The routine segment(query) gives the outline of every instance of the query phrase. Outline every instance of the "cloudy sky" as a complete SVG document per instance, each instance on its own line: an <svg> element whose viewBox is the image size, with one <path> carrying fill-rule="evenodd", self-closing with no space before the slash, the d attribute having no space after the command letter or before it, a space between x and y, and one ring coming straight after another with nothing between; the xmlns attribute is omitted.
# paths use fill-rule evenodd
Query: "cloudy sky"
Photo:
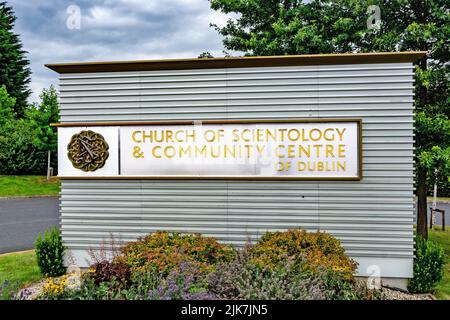
<svg viewBox="0 0 450 320"><path fill-rule="evenodd" d="M58 85L57 74L45 68L44 63L91 61L126 60L172 58L188 58L197 57L201 52L208 51L215 56L223 56L221 38L215 30L209 27L210 22L224 25L228 17L210 9L208 0L75 0L71 1L61 0L5 0L13 8L17 17L15 32L19 34L31 63L32 75L31 87L33 94L30 100L37 101L40 91L52 84ZM76 16L79 9L80 19Z"/></svg>

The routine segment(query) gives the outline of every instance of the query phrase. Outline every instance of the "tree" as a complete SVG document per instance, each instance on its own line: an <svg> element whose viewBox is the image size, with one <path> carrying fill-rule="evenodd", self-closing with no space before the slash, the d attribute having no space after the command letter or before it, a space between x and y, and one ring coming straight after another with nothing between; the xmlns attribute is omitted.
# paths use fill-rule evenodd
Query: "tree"
<svg viewBox="0 0 450 320"><path fill-rule="evenodd" d="M55 168L57 165L56 151L57 147L57 129L49 125L58 122L58 108L57 93L53 85L49 89L44 89L40 96L41 100L39 104L34 104L27 109L24 117L20 119L16 119L12 110L15 100L14 98L10 97L4 87L0 87L0 174L44 174L47 166L47 155L49 151L54 153L51 159L51 165Z"/></svg>
<svg viewBox="0 0 450 320"><path fill-rule="evenodd" d="M206 52L202 52L198 57L199 58L214 58L212 54L211 56L211 53L207 51Z"/></svg>
<svg viewBox="0 0 450 320"><path fill-rule="evenodd" d="M33 145L35 149L41 151L46 155L48 151L53 153L52 162L52 166L55 167L56 165L57 135L57 128L50 126L50 124L59 122L59 107L56 88L52 85L48 89L44 89L40 95L41 102L38 104L34 104L26 113L26 117L30 122L35 131L35 135L33 141ZM46 158L41 160L46 161Z"/></svg>
<svg viewBox="0 0 450 320"><path fill-rule="evenodd" d="M15 104L13 108L18 118L23 117L27 106L27 100L30 94L28 86L31 72L29 68L29 62L25 56L26 52L22 50L22 44L18 36L12 32L16 18L11 7L4 2L0 2L0 86L4 85L11 96L16 99Z"/></svg>
<svg viewBox="0 0 450 320"><path fill-rule="evenodd" d="M245 52L248 55L310 54L340 52L404 51L411 50L427 51L427 55L418 62L416 67L415 120L416 151L415 155L416 171L416 183L418 199L418 210L417 233L427 239L427 179L433 177L436 167L441 176L448 175L450 154L449 56L450 20L448 0L381 0L377 1L361 0L314 0L307 2L296 0L210 0L211 8L226 13L239 13L238 19L229 19L226 25L222 27L212 24L224 38L223 42L225 49ZM381 13L381 21L377 28L369 28L367 21L371 5L378 5Z"/></svg>
<svg viewBox="0 0 450 320"><path fill-rule="evenodd" d="M15 98L11 97L8 93L5 86L4 85L0 87L0 128L8 121L13 120L14 118L13 106L15 105Z"/></svg>
<svg viewBox="0 0 450 320"><path fill-rule="evenodd" d="M57 131L55 127L51 127L50 124L59 122L59 106L57 98L57 91L52 84L48 89L44 89L40 95L41 102L38 104L34 104L27 112L27 117L33 124L36 127L37 133L34 144L38 149L54 152L57 148Z"/></svg>

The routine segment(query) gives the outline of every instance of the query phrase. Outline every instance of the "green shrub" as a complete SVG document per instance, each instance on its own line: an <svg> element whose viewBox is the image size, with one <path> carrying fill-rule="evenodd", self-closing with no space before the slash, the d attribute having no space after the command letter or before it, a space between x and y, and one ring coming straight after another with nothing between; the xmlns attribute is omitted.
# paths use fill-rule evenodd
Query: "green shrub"
<svg viewBox="0 0 450 320"><path fill-rule="evenodd" d="M220 262L231 260L235 253L234 249L230 246L218 243L216 239L209 237L204 237L199 234L186 234L162 232L155 232L134 242L130 242L122 248L122 256L116 258L116 262L122 262L126 264L132 272L149 268L156 267L163 275L168 275L172 269L184 262L191 262L206 270L212 270L214 265Z"/></svg>
<svg viewBox="0 0 450 320"><path fill-rule="evenodd" d="M252 262L256 265L265 268L272 268L289 259L293 260L298 272L304 271L315 272L320 268L337 272L345 279L352 280L357 267L357 263L348 257L339 240L327 233L323 232L310 232L300 229L293 229L283 232L268 232L250 249L252 253Z"/></svg>
<svg viewBox="0 0 450 320"><path fill-rule="evenodd" d="M37 261L42 274L48 277L54 277L62 275L66 272L66 268L64 265L64 253L65 249L63 245L60 230L56 227L46 231L43 238L40 233L38 237L35 244Z"/></svg>
<svg viewBox="0 0 450 320"><path fill-rule="evenodd" d="M52 151L51 158L51 165L56 173L57 167L57 156L56 152L57 136L56 128L48 126L53 122L58 122L58 106L56 90L52 87L48 89L44 89L41 95L41 103L30 105L26 112L24 117L18 118L13 111L13 107L16 99L10 96L6 91L5 86L0 86L0 174L6 175L27 174L46 174L48 156L47 151Z"/></svg>
<svg viewBox="0 0 450 320"><path fill-rule="evenodd" d="M97 272L94 268L90 268L89 271L82 274L79 288L76 290L65 290L62 295L56 297L58 299L85 300L144 300L148 299L149 293L157 288L161 282L161 275L155 268L147 270L137 271L131 275L127 282L125 283L118 279L116 274L104 278L98 283ZM51 294L41 295L39 299L55 299L55 296Z"/></svg>
<svg viewBox="0 0 450 320"><path fill-rule="evenodd" d="M41 174L45 173L47 160L47 154L45 151L37 150L33 144L36 130L28 120L22 119L7 121L0 127L0 174L8 175L21 174Z"/></svg>
<svg viewBox="0 0 450 320"><path fill-rule="evenodd" d="M434 287L443 277L443 270L445 259L444 249L438 244L430 240L426 240L418 236L417 235L415 245L414 274L412 279L408 282L408 291L416 293L424 293L431 292Z"/></svg>
<svg viewBox="0 0 450 320"><path fill-rule="evenodd" d="M264 267L253 262L261 262L254 257L253 248L249 247L240 251L232 262L221 264L208 276L209 291L221 299L270 300L331 300L376 299L381 296L373 290L368 290L364 283L355 279L348 279L340 272L320 266L311 271L309 267L309 262L304 254L294 257L289 257L284 260L279 260L275 263L271 263L269 267Z"/></svg>
<svg viewBox="0 0 450 320"><path fill-rule="evenodd" d="M321 277L306 273L298 273L292 259L285 262L280 262L270 268L262 268L252 263L253 257L251 251L247 248L240 251L232 262L219 265L214 272L209 275L208 280L210 292L222 299L267 300L322 300L326 298L324 290L325 286L325 281Z"/></svg>
<svg viewBox="0 0 450 320"><path fill-rule="evenodd" d="M161 279L158 286L148 292L147 299L152 300L206 300L217 299L217 297L209 292L207 288L208 286L206 279L207 274L205 274L204 269L199 268L198 264L190 262L185 262L171 270L171 271L167 276Z"/></svg>

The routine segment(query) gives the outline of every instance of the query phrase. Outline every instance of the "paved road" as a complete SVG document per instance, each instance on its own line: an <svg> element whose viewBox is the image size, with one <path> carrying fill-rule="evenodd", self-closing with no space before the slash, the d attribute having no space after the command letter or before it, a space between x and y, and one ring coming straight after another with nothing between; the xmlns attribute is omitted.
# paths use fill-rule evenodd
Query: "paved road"
<svg viewBox="0 0 450 320"><path fill-rule="evenodd" d="M446 226L450 226L450 203L437 203L437 204L436 208L440 209L445 210L445 224ZM435 218L436 225L442 225L442 214L440 213L436 213L436 220ZM432 205L432 203L428 203L427 212L428 210L428 223L429 225L430 217L430 209L429 209Z"/></svg>
<svg viewBox="0 0 450 320"><path fill-rule="evenodd" d="M58 201L58 197L43 197L41 198L27 198L5 199L0 199L0 254L10 252L32 249L35 241L39 233L42 232L52 226L57 226L59 222Z"/></svg>

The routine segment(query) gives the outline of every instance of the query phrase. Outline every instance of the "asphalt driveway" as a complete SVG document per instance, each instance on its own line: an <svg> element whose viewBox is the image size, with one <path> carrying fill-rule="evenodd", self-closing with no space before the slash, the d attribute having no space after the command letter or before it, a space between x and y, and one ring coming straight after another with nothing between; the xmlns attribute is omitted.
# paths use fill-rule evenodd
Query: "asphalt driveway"
<svg viewBox="0 0 450 320"><path fill-rule="evenodd" d="M50 227L59 225L59 210L58 205L59 201L57 197L41 197L37 198L22 198L0 199L0 254L10 252L32 249L38 234L43 232Z"/></svg>
<svg viewBox="0 0 450 320"><path fill-rule="evenodd" d="M440 209L445 210L445 226L450 226L450 203L440 203L438 202L436 206L437 209ZM442 214L440 213L436 213L435 220L436 225L442 225ZM432 203L428 203L427 209L428 211L428 225L430 221L430 208L432 205Z"/></svg>

